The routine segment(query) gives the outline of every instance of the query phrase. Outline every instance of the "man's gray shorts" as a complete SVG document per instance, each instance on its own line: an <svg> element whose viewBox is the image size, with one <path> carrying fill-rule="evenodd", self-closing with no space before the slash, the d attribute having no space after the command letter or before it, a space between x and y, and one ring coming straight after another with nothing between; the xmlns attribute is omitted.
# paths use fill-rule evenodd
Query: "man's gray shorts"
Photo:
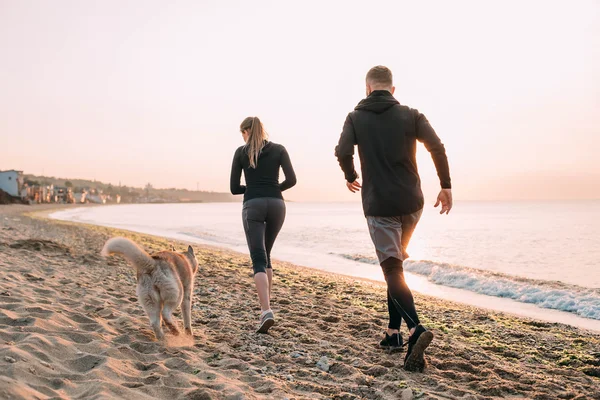
<svg viewBox="0 0 600 400"><path fill-rule="evenodd" d="M414 213L406 215L393 217L366 216L369 229L369 231L376 250L377 256L380 264L388 258L393 257L404 261L408 256L406 249L409 243L411 237L422 214L422 209Z"/></svg>

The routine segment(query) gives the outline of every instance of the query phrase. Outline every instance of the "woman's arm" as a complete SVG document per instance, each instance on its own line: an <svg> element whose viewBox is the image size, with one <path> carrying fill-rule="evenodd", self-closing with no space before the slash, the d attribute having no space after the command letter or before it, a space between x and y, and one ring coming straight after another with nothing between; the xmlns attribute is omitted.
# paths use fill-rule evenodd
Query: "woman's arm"
<svg viewBox="0 0 600 400"><path fill-rule="evenodd" d="M284 191L294 186L297 182L295 173L287 150L283 147L281 157L281 166L285 176L285 180L279 184L281 191Z"/></svg>
<svg viewBox="0 0 600 400"><path fill-rule="evenodd" d="M246 189L246 186L240 184L242 170L242 166L240 160L240 154L239 149L235 152L232 164L230 179L230 190L233 195L244 194Z"/></svg>

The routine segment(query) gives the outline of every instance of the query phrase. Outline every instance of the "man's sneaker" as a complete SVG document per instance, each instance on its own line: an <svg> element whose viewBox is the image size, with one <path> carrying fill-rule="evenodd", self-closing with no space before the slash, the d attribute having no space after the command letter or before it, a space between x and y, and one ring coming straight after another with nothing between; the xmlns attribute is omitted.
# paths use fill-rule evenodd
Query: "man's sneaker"
<svg viewBox="0 0 600 400"><path fill-rule="evenodd" d="M424 352L431 342L434 336L432 332L426 330L423 326L419 324L412 335L408 338L408 347L404 363L404 369L408 371L418 372L422 372L426 364L424 357Z"/></svg>
<svg viewBox="0 0 600 400"><path fill-rule="evenodd" d="M391 336L386 333L385 338L381 340L380 344L380 348L389 350L390 352L395 351L401 350L404 345L401 334L397 333L392 334Z"/></svg>
<svg viewBox="0 0 600 400"><path fill-rule="evenodd" d="M271 310L267 310L262 313L260 319L259 327L257 331L259 333L267 333L270 328L274 325L274 315L272 311Z"/></svg>

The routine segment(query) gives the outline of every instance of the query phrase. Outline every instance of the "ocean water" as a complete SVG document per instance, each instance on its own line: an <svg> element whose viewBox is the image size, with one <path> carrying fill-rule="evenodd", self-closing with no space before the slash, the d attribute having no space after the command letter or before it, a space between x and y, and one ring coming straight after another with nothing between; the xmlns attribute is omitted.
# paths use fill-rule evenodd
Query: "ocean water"
<svg viewBox="0 0 600 400"><path fill-rule="evenodd" d="M428 204L407 250L412 257L405 263L406 279L413 290L452 300L503 311L600 330L600 201L574 201L570 202L457 202L450 215L440 215ZM337 273L383 281L382 277L359 203L287 203L286 221L273 250L273 258ZM227 248L247 253L241 218L241 203L208 203L198 204L125 205L72 209L53 213L54 218L109 226Z"/></svg>

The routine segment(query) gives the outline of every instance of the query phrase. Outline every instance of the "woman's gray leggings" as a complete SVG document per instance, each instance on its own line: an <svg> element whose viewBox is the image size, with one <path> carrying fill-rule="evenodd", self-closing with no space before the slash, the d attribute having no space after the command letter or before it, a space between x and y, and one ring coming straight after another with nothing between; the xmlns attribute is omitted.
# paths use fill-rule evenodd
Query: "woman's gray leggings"
<svg viewBox="0 0 600 400"><path fill-rule="evenodd" d="M256 198L246 201L243 206L242 216L244 228L252 262L253 266L254 274L261 272L266 273L266 268L271 268L270 253L276 238L284 222L286 213L285 201L277 198L262 197L264 198Z"/></svg>

